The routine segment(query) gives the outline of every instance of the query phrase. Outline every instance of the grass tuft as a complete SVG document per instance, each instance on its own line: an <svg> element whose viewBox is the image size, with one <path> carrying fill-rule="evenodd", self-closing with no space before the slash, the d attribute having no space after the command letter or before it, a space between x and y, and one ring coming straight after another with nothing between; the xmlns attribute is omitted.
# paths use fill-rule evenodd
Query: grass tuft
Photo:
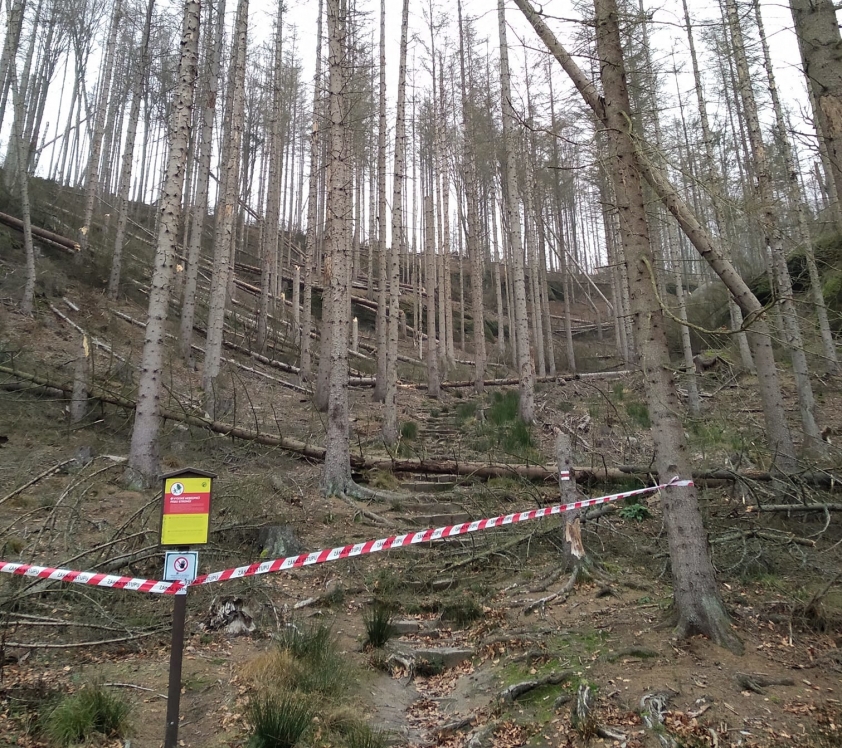
<svg viewBox="0 0 842 748"><path fill-rule="evenodd" d="M401 424L401 438L407 441L411 441L416 439L418 435L418 424L413 421L408 421Z"/></svg>
<svg viewBox="0 0 842 748"><path fill-rule="evenodd" d="M627 413L632 421L642 428L651 428L651 423L648 408L644 403L633 401L628 401L625 406Z"/></svg>
<svg viewBox="0 0 842 748"><path fill-rule="evenodd" d="M518 418L519 398L519 392L516 390L508 390L504 392L497 391L493 392L491 405L487 413L487 420L494 425L501 426L513 422Z"/></svg>
<svg viewBox="0 0 842 748"><path fill-rule="evenodd" d="M128 701L106 690L98 684L92 684L75 693L63 696L46 720L45 731L50 740L59 746L69 746L87 742L98 734L107 738L122 738L127 734L129 727L129 715L131 707Z"/></svg>
<svg viewBox="0 0 842 748"><path fill-rule="evenodd" d="M441 610L441 616L442 620L453 622L458 628L464 628L482 616L483 612L482 608L473 597L468 596L449 602L444 603Z"/></svg>
<svg viewBox="0 0 842 748"><path fill-rule="evenodd" d="M345 735L348 748L385 748L388 742L386 734L380 730L375 730L364 724L359 723Z"/></svg>
<svg viewBox="0 0 842 748"><path fill-rule="evenodd" d="M389 609L383 605L376 605L367 612L362 615L366 633L365 646L376 648L381 648L394 636L396 632L392 622L392 615Z"/></svg>
<svg viewBox="0 0 842 748"><path fill-rule="evenodd" d="M246 715L251 731L248 748L293 748L301 739L311 725L315 713L305 699L289 693L254 698L249 703Z"/></svg>

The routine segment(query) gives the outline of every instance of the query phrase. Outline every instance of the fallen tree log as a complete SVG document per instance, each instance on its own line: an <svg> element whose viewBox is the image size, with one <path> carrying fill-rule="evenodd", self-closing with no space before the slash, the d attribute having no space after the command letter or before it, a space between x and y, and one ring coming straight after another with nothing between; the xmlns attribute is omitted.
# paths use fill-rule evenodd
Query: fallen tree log
<svg viewBox="0 0 842 748"><path fill-rule="evenodd" d="M556 482L558 478L557 470L539 465L471 462L444 460L369 458L352 454L350 459L352 467L358 470L387 470L393 472L459 475L473 478L516 477L539 482ZM324 459L325 449L297 439L249 429L189 413L161 409L162 418L206 429L219 434L281 448L304 457L320 461ZM702 482L708 479L719 480L745 480L766 481L783 478L842 491L842 477L826 472L812 471L780 476L761 471L730 472L701 470L693 473L693 481ZM644 467L622 466L618 468L600 467L573 467L572 471L579 482L608 483L636 479L643 485L655 485L655 477ZM52 381L42 376L0 365L0 372L16 378L56 392L72 395L72 385ZM102 402L133 410L136 406L135 401L95 385L89 396ZM806 505L794 504L786 508L792 511L821 511L827 506L833 509L838 505ZM20 382L0 383L3 389L19 390Z"/></svg>
<svg viewBox="0 0 842 748"><path fill-rule="evenodd" d="M33 236L69 253L74 254L80 251L80 245L73 240L42 228L33 225L31 229ZM19 232L23 232L23 222L19 219L15 217L4 213L0 213L0 223Z"/></svg>
<svg viewBox="0 0 842 748"><path fill-rule="evenodd" d="M535 378L536 383L554 383L592 379L621 377L631 375L632 370L621 370L617 371L610 371L539 377ZM517 386L520 382L519 378L486 379L482 384L486 387L505 386ZM440 387L445 389L466 388L472 388L476 383L472 380L441 382ZM407 389L427 390L427 383L412 383L410 384L402 384L398 386Z"/></svg>

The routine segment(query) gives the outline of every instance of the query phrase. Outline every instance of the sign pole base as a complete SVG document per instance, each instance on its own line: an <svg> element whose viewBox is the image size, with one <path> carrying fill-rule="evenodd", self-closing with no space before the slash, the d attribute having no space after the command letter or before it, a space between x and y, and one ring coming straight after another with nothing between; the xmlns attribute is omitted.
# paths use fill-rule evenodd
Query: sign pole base
<svg viewBox="0 0 842 748"><path fill-rule="evenodd" d="M186 588L174 596L173 621L167 702L166 728L164 748L177 748L178 739L182 664L183 660L183 648L185 629L187 592Z"/></svg>

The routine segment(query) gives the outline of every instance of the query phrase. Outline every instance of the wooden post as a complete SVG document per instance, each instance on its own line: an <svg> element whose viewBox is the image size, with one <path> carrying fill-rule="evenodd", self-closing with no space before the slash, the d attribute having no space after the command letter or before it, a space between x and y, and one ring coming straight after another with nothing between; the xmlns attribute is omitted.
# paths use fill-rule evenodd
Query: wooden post
<svg viewBox="0 0 842 748"><path fill-rule="evenodd" d="M82 334L80 355L76 362L70 408L70 415L71 423L77 423L83 419L87 412L91 373L91 366L90 347L87 334Z"/></svg>
<svg viewBox="0 0 842 748"><path fill-rule="evenodd" d="M351 347L353 352L358 352L359 348L359 339L358 322L358 318L354 317L352 321Z"/></svg>
<svg viewBox="0 0 842 748"><path fill-rule="evenodd" d="M185 589L174 596L173 621L171 647L167 704L166 727L164 748L178 748L178 736L183 649L186 613L187 590Z"/></svg>
<svg viewBox="0 0 842 748"><path fill-rule="evenodd" d="M572 466L572 450L570 436L559 429L556 432L556 455L558 466L559 486L561 500L564 504L575 502L578 494ZM564 549L567 560L574 566L580 562L586 556L581 536L580 509L565 513Z"/></svg>
<svg viewBox="0 0 842 748"><path fill-rule="evenodd" d="M293 318L294 338L294 342L297 346L300 342L300 337L301 333L300 328L301 323L300 316L300 266L295 264L294 271L292 297Z"/></svg>

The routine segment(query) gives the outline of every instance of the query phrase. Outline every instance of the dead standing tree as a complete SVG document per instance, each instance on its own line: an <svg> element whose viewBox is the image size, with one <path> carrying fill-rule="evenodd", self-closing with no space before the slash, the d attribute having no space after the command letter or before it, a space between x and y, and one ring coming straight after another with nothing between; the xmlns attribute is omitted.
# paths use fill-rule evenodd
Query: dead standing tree
<svg viewBox="0 0 842 748"><path fill-rule="evenodd" d="M169 154L165 179L160 200L157 240L138 390L138 396L128 462L127 478L131 481L149 485L158 477L158 435L160 424L160 402L165 344L165 329L178 235L185 170L190 138L190 127L194 88L197 73L199 28L199 0L185 0L177 87L175 92L169 136Z"/></svg>
<svg viewBox="0 0 842 748"><path fill-rule="evenodd" d="M503 0L498 0L498 20L500 43L500 68L502 124L505 159L505 189L508 238L512 256L511 274L514 293L514 317L516 360L519 377L519 416L526 424L534 421L534 394L535 376L530 347L529 326L527 316L526 289L524 267L524 259L517 182L515 145L513 127L514 117L512 103L505 16Z"/></svg>

